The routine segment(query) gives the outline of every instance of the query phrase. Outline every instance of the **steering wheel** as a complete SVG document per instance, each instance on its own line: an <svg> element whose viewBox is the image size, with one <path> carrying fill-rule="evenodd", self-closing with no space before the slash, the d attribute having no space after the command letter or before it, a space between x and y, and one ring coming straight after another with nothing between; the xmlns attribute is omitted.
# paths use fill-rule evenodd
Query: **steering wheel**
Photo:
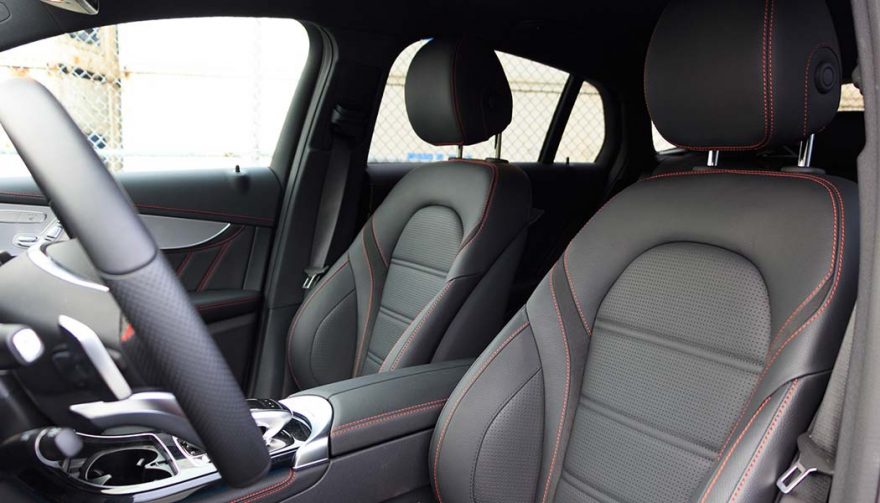
<svg viewBox="0 0 880 503"><path fill-rule="evenodd" d="M122 346L138 369L155 379L174 395L202 442L203 446L226 483L237 488L257 482L267 472L270 463L268 451L235 379L180 282L139 217L128 196L115 180L64 108L46 88L32 79L14 79L0 85L0 121L25 164L65 227L78 240L103 279L134 331L125 334Z"/></svg>

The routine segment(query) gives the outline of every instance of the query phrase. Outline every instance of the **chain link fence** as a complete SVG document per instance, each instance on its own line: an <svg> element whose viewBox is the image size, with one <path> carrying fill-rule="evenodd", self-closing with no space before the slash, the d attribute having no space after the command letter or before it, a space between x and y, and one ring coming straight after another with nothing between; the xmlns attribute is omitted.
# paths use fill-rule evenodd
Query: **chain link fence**
<svg viewBox="0 0 880 503"><path fill-rule="evenodd" d="M111 171L198 168L230 168L234 166L265 166L270 162L287 109L307 57L309 41L301 24L289 19L205 18L154 21L96 28L53 37L0 53L0 77L30 77L44 84L60 100ZM7 136L0 129L0 175L26 173Z"/></svg>
<svg viewBox="0 0 880 503"><path fill-rule="evenodd" d="M554 112L567 79L568 73L523 58L499 52L498 55L513 93L513 111L511 125L503 132L502 157L513 161L526 162L537 161ZM419 138L410 125L405 108L404 87L408 67L416 53L426 42L421 40L405 48L392 65L379 110L369 156L369 162L427 162L443 160L458 154L456 147L439 147L431 145ZM601 99L596 88L585 83L582 88L559 149L556 160L569 158L574 162L588 162L594 160L604 140L604 117ZM466 158L485 158L494 156L494 139L464 148Z"/></svg>
<svg viewBox="0 0 880 503"><path fill-rule="evenodd" d="M119 64L117 28L112 26L80 31L56 37L8 51L0 54L0 77L30 77L46 85L65 106L77 124L92 144L102 155L109 168L114 171L121 169L123 161L118 153L122 148L121 89L123 74ZM0 156L16 156L9 138L0 129Z"/></svg>

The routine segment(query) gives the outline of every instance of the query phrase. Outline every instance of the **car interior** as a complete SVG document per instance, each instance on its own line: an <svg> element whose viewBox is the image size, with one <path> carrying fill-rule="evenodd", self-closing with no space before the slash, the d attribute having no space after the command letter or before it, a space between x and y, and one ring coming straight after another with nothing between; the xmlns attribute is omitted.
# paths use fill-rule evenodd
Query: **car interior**
<svg viewBox="0 0 880 503"><path fill-rule="evenodd" d="M0 502L394 502L869 502L880 496L880 365L878 270L880 11L877 0L429 0L257 2L241 0L0 0L0 476Z"/></svg>

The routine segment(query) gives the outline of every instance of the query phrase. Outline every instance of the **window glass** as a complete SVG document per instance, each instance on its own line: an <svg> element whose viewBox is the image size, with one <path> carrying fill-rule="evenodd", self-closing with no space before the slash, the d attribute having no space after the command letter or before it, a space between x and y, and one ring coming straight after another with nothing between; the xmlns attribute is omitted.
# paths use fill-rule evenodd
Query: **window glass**
<svg viewBox="0 0 880 503"><path fill-rule="evenodd" d="M844 84L841 89L841 97L838 111L864 111L864 101L860 90L851 84ZM653 139L653 144L657 152L676 147L663 138L652 123Z"/></svg>
<svg viewBox="0 0 880 503"><path fill-rule="evenodd" d="M605 137L604 111L601 97L598 90L591 84L584 82L580 90L562 136L555 158L555 162L564 162L568 159L572 162L590 162L595 161L604 143Z"/></svg>
<svg viewBox="0 0 880 503"><path fill-rule="evenodd" d="M497 52L511 87L513 98L512 122L503 133L502 157L513 161L532 162L537 160L559 98L568 77L567 73L530 60L499 52ZM379 110L369 156L369 162L428 162L446 159L457 154L456 146L437 147L426 143L417 136L410 126L405 107L404 86L407 70L412 59L426 41L421 41L410 45L398 57L392 65ZM577 119L569 127L593 127L598 122L598 132L604 136L604 126L601 122L601 101L598 110L598 120L590 98L586 98L586 107L592 111L591 119L585 122L586 112L578 112ZM466 158L485 158L494 156L494 139L464 148ZM576 156L581 160L592 160L589 148L581 145L591 133L577 133L570 141L572 159Z"/></svg>
<svg viewBox="0 0 880 503"><path fill-rule="evenodd" d="M26 76L42 82L59 98L112 171L225 167L237 165L268 166L290 101L307 58L309 41L302 25L294 20L233 18L206 18L151 21L95 28L46 39L0 53L0 78ZM7 137L0 130L0 175L27 173Z"/></svg>
<svg viewBox="0 0 880 503"><path fill-rule="evenodd" d="M860 90L850 83L842 86L841 91L841 98L839 107L839 111L864 111L864 100Z"/></svg>

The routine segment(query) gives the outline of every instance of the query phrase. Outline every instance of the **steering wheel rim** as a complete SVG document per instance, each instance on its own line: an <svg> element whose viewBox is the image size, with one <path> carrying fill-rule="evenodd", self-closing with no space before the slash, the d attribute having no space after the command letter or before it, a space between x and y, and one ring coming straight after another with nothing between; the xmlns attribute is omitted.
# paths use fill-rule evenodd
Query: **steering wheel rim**
<svg viewBox="0 0 880 503"><path fill-rule="evenodd" d="M0 122L31 174L64 225L80 242L134 330L122 337L122 346L140 371L153 377L173 394L201 439L208 454L226 483L237 488L250 485L264 476L270 465L268 451L238 385L201 318L192 305L186 292L143 223L125 191L120 187L64 108L48 90L34 80L22 78L0 84Z"/></svg>

